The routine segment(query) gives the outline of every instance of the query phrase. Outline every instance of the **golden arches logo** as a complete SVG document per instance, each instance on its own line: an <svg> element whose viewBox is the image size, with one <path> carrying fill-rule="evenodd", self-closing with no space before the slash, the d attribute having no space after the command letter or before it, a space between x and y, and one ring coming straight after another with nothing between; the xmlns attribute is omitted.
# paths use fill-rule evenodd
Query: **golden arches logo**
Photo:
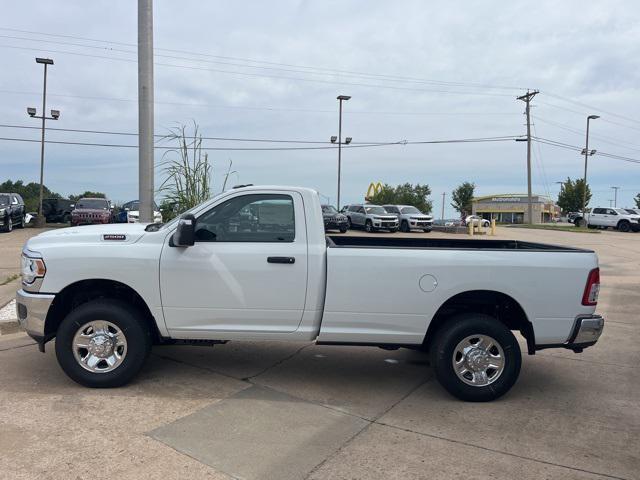
<svg viewBox="0 0 640 480"><path fill-rule="evenodd" d="M375 195L381 192L383 188L383 184L380 182L374 183L376 182L371 182L368 188L365 198L366 201L370 201Z"/></svg>

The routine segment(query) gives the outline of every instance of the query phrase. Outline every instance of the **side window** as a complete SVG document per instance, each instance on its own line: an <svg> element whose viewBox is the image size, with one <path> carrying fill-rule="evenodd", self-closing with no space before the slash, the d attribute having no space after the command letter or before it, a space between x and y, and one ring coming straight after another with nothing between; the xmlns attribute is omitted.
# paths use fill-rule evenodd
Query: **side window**
<svg viewBox="0 0 640 480"><path fill-rule="evenodd" d="M607 209L607 214L612 215L618 215L618 213L614 210L610 209Z"/></svg>
<svg viewBox="0 0 640 480"><path fill-rule="evenodd" d="M288 195L274 194L253 194L237 196L214 207L199 217L196 222L195 237L196 242L293 242L295 238L295 229L294 206L292 197Z"/></svg>
<svg viewBox="0 0 640 480"><path fill-rule="evenodd" d="M349 205L348 211L357 211L357 206L351 205L350 207Z"/></svg>
<svg viewBox="0 0 640 480"><path fill-rule="evenodd" d="M593 211L594 214L603 214L605 213L605 209L599 208L595 208Z"/></svg>

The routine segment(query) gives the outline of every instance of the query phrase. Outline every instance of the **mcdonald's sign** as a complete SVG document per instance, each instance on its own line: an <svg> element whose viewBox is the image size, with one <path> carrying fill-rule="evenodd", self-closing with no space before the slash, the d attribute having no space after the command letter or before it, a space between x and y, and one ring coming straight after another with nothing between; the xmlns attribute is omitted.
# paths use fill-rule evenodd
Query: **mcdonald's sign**
<svg viewBox="0 0 640 480"><path fill-rule="evenodd" d="M380 182L374 183L376 182L371 182L368 188L367 192L365 196L365 201L371 201L371 200L374 196L375 195L381 192L383 188L383 184Z"/></svg>

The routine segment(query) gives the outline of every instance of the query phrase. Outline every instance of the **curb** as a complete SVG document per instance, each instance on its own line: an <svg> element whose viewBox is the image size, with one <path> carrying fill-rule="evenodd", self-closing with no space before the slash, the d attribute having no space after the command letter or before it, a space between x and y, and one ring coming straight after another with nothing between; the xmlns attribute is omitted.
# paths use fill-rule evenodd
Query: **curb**
<svg viewBox="0 0 640 480"><path fill-rule="evenodd" d="M0 335L4 335L21 332L22 330L19 323L16 319L15 321L6 321L0 322Z"/></svg>

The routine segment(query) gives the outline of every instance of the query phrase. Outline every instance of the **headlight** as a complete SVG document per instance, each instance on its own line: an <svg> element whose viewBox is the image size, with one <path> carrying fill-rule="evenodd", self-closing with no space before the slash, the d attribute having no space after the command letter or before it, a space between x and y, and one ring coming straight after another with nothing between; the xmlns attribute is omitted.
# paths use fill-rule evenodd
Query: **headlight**
<svg viewBox="0 0 640 480"><path fill-rule="evenodd" d="M5 213L5 208L0 208L0 215L1 215Z"/></svg>
<svg viewBox="0 0 640 480"><path fill-rule="evenodd" d="M21 264L21 272L22 280L23 284L29 285L33 284L36 279L44 277L46 270L44 261L40 258L34 258L27 256L23 254Z"/></svg>

